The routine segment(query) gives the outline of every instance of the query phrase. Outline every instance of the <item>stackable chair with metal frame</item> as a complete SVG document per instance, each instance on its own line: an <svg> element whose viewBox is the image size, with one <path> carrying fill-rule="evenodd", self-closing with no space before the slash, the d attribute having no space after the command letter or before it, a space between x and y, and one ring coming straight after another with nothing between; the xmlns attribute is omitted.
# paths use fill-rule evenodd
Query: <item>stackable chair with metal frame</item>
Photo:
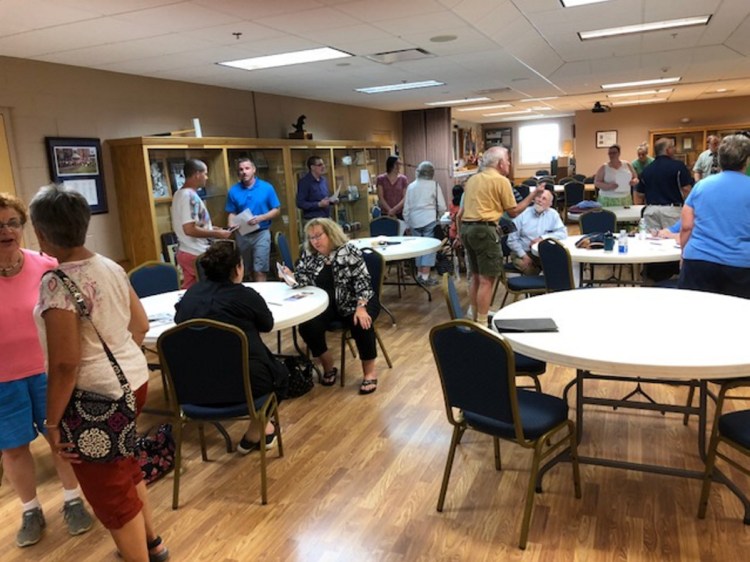
<svg viewBox="0 0 750 562"><path fill-rule="evenodd" d="M577 181L584 183L591 183L593 182L584 181L588 179L587 178L584 174L573 174L573 176L572 177Z"/></svg>
<svg viewBox="0 0 750 562"><path fill-rule="evenodd" d="M616 235L617 231L617 219L614 212L604 209L598 209L581 214L579 218L580 231L582 235L597 233L603 233L610 232ZM594 271L595 269L594 264L590 264L591 279L588 281L592 286L595 278ZM584 263L580 264L581 283L584 284L583 275ZM612 275L609 279L614 279L614 265L612 268Z"/></svg>
<svg viewBox="0 0 750 562"><path fill-rule="evenodd" d="M538 392L542 392L541 383L539 377L545 373L547 366L546 362L542 361L514 352L514 357L516 365L516 375L520 377L528 377L532 379L533 383L533 388ZM455 285L453 278L447 273L442 275L441 287L444 294L450 317L452 320L465 319L465 317Z"/></svg>
<svg viewBox="0 0 750 562"><path fill-rule="evenodd" d="M377 296L379 303L381 299L381 292L383 283L385 264L384 258L377 252L369 248L364 248L362 251L366 266L370 275L373 290ZM351 343L351 333L342 322L336 321L329 324L326 329L328 331L341 331L340 368L340 384L343 388L345 384L346 346L348 341L353 355L356 359L356 353ZM392 363L374 321L372 325L374 331L377 343L389 368L392 368Z"/></svg>
<svg viewBox="0 0 750 562"><path fill-rule="evenodd" d="M750 468L741 464L734 458L729 457L725 452L719 450L720 445L725 445L730 448L736 453L741 453L750 459L750 410L743 410L723 413L723 408L726 400L733 399L728 394L733 390L741 387L747 389L750 385L750 379L742 379L733 381L723 382L717 399L714 422L708 450L701 494L699 504L698 517L701 519L705 518L709 497L711 485L717 475L714 474L717 457L728 463L732 467L750 477ZM743 521L744 525L750 525L750 518L746 509ZM723 475L719 480L726 483L727 479ZM744 395L743 400L748 398Z"/></svg>
<svg viewBox="0 0 750 562"><path fill-rule="evenodd" d="M280 255L282 264L289 268L290 270L294 271L294 262L289 244L285 234L280 231L275 234L275 242Z"/></svg>
<svg viewBox="0 0 750 562"><path fill-rule="evenodd" d="M569 181L564 184L563 221L568 222L568 215L570 207L577 205L583 201L585 196L585 188L584 184L576 181Z"/></svg>
<svg viewBox="0 0 750 562"><path fill-rule="evenodd" d="M172 291L179 289L179 274L177 268L170 263L166 263L159 261L148 261L141 264L128 272L129 280L135 291L137 296L141 298Z"/></svg>
<svg viewBox="0 0 750 562"><path fill-rule="evenodd" d="M158 352L167 378L176 447L172 509L178 508L182 458L183 430L187 423L197 423L203 460L208 461L203 425L210 423L216 426L226 440L227 452L232 452L232 444L227 433L219 422L227 420L256 420L260 428L265 428L268 421L273 420L278 446L278 457L283 457L283 445L278 413L278 402L275 393L254 397L250 382L248 343L245 333L235 326L207 319L194 319L177 325L163 333L157 341ZM262 505L267 503L266 449L262 440L259 449Z"/></svg>
<svg viewBox="0 0 750 562"><path fill-rule="evenodd" d="M504 307L509 295L513 295L513 303L521 294L527 297L546 293L546 287L544 275L526 275L508 276L504 267L500 275L496 278L492 296L491 303L494 303L500 284L503 284L506 290L505 294L501 303L500 308Z"/></svg>
<svg viewBox="0 0 750 562"><path fill-rule="evenodd" d="M521 184L524 185L531 187L535 187L539 184L537 179L532 177L522 181Z"/></svg>
<svg viewBox="0 0 750 562"><path fill-rule="evenodd" d="M543 393L517 389L515 382L515 366L512 349L501 336L473 322L465 320L454 320L434 327L430 332L430 341L442 386L447 417L453 431L436 510L442 512L456 450L466 429L471 429L491 436L494 447L495 469L501 471L500 438L533 450L533 455L522 518L519 545L522 550L526 547L535 493L542 491L537 486L537 476L540 470L564 457L571 459L575 496L579 499L581 495L575 424L568 417L568 405L563 399ZM466 357L471 357L471 362L467 364Z"/></svg>
<svg viewBox="0 0 750 562"><path fill-rule="evenodd" d="M400 224L398 220L389 216L381 216L371 221L370 226L370 237L385 236L399 236ZM396 284L399 298L401 297L401 289L405 286L401 264L407 263L407 259L403 261L391 262L396 268L397 272L396 276L397 280ZM410 267L414 267L412 262Z"/></svg>
<svg viewBox="0 0 750 562"><path fill-rule="evenodd" d="M572 261L569 252L565 246L555 239L548 238L540 241L538 247L539 255L544 273L546 288L548 293L567 290L572 290L576 288L573 274Z"/></svg>

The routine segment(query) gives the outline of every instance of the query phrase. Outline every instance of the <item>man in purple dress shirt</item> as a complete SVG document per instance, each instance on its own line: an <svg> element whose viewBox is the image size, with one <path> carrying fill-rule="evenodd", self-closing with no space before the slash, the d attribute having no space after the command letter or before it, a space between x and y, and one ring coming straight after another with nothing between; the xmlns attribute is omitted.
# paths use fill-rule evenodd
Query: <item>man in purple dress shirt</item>
<svg viewBox="0 0 750 562"><path fill-rule="evenodd" d="M307 220L321 217L326 218L330 217L330 205L338 201L329 195L329 191L326 179L323 175L326 171L326 166L322 158L318 156L310 156L307 161L307 165L309 172L299 180L296 201L297 207L302 211L303 219Z"/></svg>

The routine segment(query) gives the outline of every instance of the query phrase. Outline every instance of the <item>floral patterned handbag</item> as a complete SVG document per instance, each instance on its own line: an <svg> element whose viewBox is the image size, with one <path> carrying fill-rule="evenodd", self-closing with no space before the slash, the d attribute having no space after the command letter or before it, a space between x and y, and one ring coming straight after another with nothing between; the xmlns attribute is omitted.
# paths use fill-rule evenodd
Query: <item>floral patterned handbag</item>
<svg viewBox="0 0 750 562"><path fill-rule="evenodd" d="M75 388L60 422L65 442L72 443L81 460L88 462L105 463L133 455L136 441L136 412L135 397L130 386L114 356L92 323L113 369L123 390L123 395L117 400L97 393ZM51 272L59 278L74 298L80 316L91 321L89 310L77 285L61 270Z"/></svg>

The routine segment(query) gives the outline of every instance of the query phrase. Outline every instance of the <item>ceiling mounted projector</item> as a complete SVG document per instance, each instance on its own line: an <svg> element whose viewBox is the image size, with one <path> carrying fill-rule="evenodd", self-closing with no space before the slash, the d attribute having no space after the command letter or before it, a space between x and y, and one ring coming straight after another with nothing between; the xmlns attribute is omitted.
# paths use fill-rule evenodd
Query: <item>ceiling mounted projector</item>
<svg viewBox="0 0 750 562"><path fill-rule="evenodd" d="M592 113L603 113L611 111L611 107L604 105L600 104L602 103L598 101L596 101L592 109L591 108Z"/></svg>

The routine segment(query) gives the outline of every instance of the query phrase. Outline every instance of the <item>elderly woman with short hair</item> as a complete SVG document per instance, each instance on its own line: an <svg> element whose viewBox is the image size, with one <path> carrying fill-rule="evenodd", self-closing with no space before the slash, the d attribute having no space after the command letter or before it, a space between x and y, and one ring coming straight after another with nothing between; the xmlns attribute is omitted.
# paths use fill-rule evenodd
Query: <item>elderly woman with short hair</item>
<svg viewBox="0 0 750 562"><path fill-rule="evenodd" d="M98 518L111 534L124 560L142 562L167 560L169 553L154 530L146 489L139 465L134 456L119 457L110 462L94 462L82 459L74 445L65 442L61 435L61 421L76 389L92 392L117 400L124 392L96 331L106 343L133 391L138 412L146 401L148 374L146 361L140 347L149 326L145 312L123 269L111 260L88 250L84 245L90 217L90 206L81 194L57 185L41 188L30 204L31 218L41 249L58 260L59 268L80 290L90 314L90 321L81 318L74 298L59 276L50 272L43 276L35 316L47 357L48 377L46 427L50 440L62 457L70 462L86 497Z"/></svg>
<svg viewBox="0 0 750 562"><path fill-rule="evenodd" d="M433 237L440 217L446 210L446 206L441 186L434 180L435 167L430 161L423 161L417 167L416 171L417 179L408 186L404 202L403 216L413 235L424 237ZM424 286L435 286L438 282L430 277L430 270L435 265L436 257L435 252L415 259L418 270L418 279Z"/></svg>
<svg viewBox="0 0 750 562"><path fill-rule="evenodd" d="M680 237L683 261L679 281L680 288L714 292L746 298L750 298L750 209L750 178L744 172L750 153L750 139L743 135L729 135L722 140L718 150L720 173L705 177L693 187L682 208Z"/></svg>

